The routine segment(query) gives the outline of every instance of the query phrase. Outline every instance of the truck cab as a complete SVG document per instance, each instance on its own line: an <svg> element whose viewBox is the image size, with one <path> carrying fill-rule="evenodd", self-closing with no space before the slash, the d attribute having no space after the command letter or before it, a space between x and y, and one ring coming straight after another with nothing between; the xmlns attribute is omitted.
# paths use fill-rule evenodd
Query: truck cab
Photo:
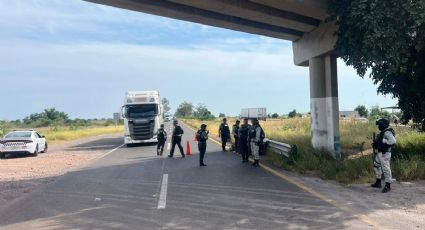
<svg viewBox="0 0 425 230"><path fill-rule="evenodd" d="M124 143L128 146L139 143L152 143L157 141L156 131L163 122L163 110L160 95L158 91L129 91L126 95L125 102L122 108L122 114L124 121L125 130L124 137Z"/></svg>

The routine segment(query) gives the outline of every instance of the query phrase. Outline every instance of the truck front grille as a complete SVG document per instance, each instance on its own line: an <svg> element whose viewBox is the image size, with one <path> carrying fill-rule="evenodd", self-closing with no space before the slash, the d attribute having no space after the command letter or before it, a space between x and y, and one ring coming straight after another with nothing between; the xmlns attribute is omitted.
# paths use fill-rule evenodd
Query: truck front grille
<svg viewBox="0 0 425 230"><path fill-rule="evenodd" d="M135 122L129 124L131 138L134 140L147 140L153 138L154 130L154 122L152 119L151 121L144 123L139 123L141 124L133 123Z"/></svg>

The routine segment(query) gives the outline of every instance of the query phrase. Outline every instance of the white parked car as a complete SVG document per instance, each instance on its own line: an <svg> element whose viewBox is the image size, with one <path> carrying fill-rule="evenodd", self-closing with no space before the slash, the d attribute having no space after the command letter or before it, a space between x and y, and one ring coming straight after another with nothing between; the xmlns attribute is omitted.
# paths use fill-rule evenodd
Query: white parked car
<svg viewBox="0 0 425 230"><path fill-rule="evenodd" d="M47 142L44 136L40 135L38 132L31 130L27 131L14 131L10 132L3 137L5 138L0 139L0 157L4 159L7 155L16 154L29 154L36 157L39 152L43 153L47 152L48 146Z"/></svg>

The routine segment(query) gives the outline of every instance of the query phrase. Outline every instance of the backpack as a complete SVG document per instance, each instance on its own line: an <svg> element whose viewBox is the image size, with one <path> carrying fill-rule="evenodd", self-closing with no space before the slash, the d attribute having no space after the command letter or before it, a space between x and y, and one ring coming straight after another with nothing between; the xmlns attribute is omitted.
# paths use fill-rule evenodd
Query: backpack
<svg viewBox="0 0 425 230"><path fill-rule="evenodd" d="M196 136L196 141L201 142L206 142L206 140L203 136L202 138L202 132L203 132L201 129L197 131Z"/></svg>
<svg viewBox="0 0 425 230"><path fill-rule="evenodd" d="M161 130L158 130L157 139L160 140L165 140L166 138L165 133L163 129L159 129Z"/></svg>

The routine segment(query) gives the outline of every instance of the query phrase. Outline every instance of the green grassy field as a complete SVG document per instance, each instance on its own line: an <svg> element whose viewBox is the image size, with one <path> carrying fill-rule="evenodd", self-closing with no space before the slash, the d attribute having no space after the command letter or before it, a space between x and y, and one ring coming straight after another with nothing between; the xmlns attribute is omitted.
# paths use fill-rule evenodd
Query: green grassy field
<svg viewBox="0 0 425 230"><path fill-rule="evenodd" d="M348 156L370 149L373 132L379 132L373 123L354 121L341 121L340 126L342 154L346 160L340 161L336 161L330 158L328 154L314 149L311 144L310 123L310 119L295 118L293 119L283 119L269 120L261 124L266 133L267 138L297 146L298 154L294 160L289 160L271 152L267 154L266 159L276 165L285 169L307 174L313 174L321 177L325 179L332 179L344 184L355 183L364 183L373 180L372 155L367 155L361 156L355 159L348 160ZM394 127L398 143L396 147L393 151L393 158L392 162L393 176L398 180L406 180L425 179L425 133L420 133L415 130L404 127ZM198 128L201 123L206 123L212 135L218 135L218 129L221 119L202 121L194 119L183 119L185 123L193 127ZM235 119L228 118L230 126L234 123Z"/></svg>

